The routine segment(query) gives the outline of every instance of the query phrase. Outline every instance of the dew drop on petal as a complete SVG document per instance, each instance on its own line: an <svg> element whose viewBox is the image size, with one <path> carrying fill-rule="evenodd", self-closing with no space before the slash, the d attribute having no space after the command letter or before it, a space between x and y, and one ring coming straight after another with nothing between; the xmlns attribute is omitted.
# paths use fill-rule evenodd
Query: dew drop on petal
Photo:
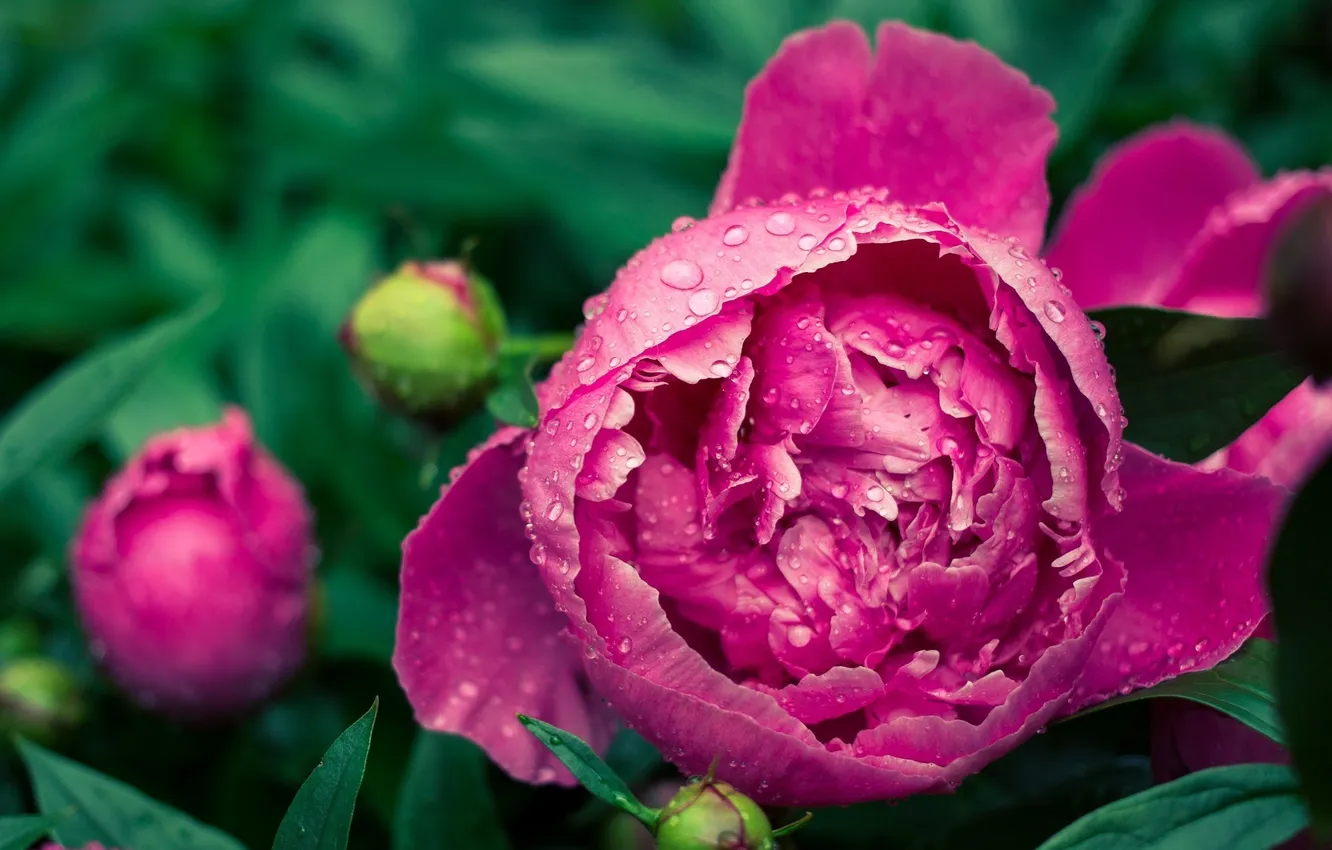
<svg viewBox="0 0 1332 850"><path fill-rule="evenodd" d="M718 306L719 300L717 293L711 290L701 290L690 295L687 303L690 310L698 316L707 316L714 312Z"/></svg>
<svg viewBox="0 0 1332 850"><path fill-rule="evenodd" d="M770 215L765 224L765 229L771 234L780 236L789 235L794 231L796 223L794 217L790 212L780 211Z"/></svg>
<svg viewBox="0 0 1332 850"><path fill-rule="evenodd" d="M1044 313L1052 322L1059 323L1063 322L1067 314L1066 308L1058 301L1050 300L1045 303L1044 308Z"/></svg>
<svg viewBox="0 0 1332 850"><path fill-rule="evenodd" d="M703 275L701 267L690 259L676 259L663 266L660 272L660 280L665 284L673 288L684 290L691 289L702 283Z"/></svg>
<svg viewBox="0 0 1332 850"><path fill-rule="evenodd" d="M724 232L722 239L723 244L727 246L737 246L743 244L748 238L748 231L744 226L738 225L733 225Z"/></svg>
<svg viewBox="0 0 1332 850"><path fill-rule="evenodd" d="M797 244L800 249L806 251L812 250L818 242L817 237L812 234L807 233L799 237Z"/></svg>
<svg viewBox="0 0 1332 850"><path fill-rule="evenodd" d="M553 522L558 520L564 514L564 506L562 502L557 499L551 502L547 509L546 514L547 519Z"/></svg>
<svg viewBox="0 0 1332 850"><path fill-rule="evenodd" d="M710 365L709 369L712 374L722 378L728 377L733 371L733 367L725 361L719 360L714 362Z"/></svg>

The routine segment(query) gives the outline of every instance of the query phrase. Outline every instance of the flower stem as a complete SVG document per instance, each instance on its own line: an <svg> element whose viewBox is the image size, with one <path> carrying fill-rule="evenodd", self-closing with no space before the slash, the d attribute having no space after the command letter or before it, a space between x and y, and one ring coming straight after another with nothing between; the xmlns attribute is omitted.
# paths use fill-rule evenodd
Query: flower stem
<svg viewBox="0 0 1332 850"><path fill-rule="evenodd" d="M528 355L543 363L559 359L573 344L573 336L564 332L529 336L515 336L505 339L501 345L500 352L502 356L519 356Z"/></svg>

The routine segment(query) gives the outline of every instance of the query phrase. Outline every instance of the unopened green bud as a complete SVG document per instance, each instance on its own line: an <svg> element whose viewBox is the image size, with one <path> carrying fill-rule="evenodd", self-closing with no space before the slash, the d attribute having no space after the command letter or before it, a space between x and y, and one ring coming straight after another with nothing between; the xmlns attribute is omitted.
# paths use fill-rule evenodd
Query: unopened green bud
<svg viewBox="0 0 1332 850"><path fill-rule="evenodd" d="M11 661L0 668L0 726L7 732L16 732L39 742L49 743L59 738L61 734L78 725L84 719L85 707L78 681L68 669L50 658L30 657Z"/></svg>
<svg viewBox="0 0 1332 850"><path fill-rule="evenodd" d="M691 782L679 791L663 809L657 823L656 837L660 850L769 850L774 846L773 831L769 820L761 808L752 800L727 783L706 777Z"/></svg>
<svg viewBox="0 0 1332 850"><path fill-rule="evenodd" d="M419 419L444 426L477 408L496 379L499 348L505 334L504 314L490 284L460 261L404 262L394 273L373 285L354 307L340 336L358 371L387 405Z"/></svg>

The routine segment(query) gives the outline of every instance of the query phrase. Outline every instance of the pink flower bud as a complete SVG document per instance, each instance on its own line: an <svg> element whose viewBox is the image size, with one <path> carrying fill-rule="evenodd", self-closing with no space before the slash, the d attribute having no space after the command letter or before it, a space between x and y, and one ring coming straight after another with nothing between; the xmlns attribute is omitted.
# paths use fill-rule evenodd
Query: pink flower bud
<svg viewBox="0 0 1332 850"><path fill-rule="evenodd" d="M300 665L304 652L306 611L311 562L311 517L299 485L254 441L247 415L233 407L216 426L179 429L153 438L108 484L87 511L72 550L72 578L77 604L93 651L114 680L141 705L184 719L211 719L234 713L268 697Z"/></svg>

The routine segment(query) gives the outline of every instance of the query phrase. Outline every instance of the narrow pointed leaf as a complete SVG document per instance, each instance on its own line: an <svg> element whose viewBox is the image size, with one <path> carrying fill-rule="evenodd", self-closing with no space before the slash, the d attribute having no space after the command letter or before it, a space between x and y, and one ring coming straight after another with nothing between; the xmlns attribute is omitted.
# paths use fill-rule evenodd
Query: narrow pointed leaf
<svg viewBox="0 0 1332 850"><path fill-rule="evenodd" d="M1234 656L1208 670L1183 674L1152 687L1108 700L1079 713L1078 717L1125 703L1154 698L1179 698L1203 704L1229 715L1279 743L1285 743L1275 695L1275 667L1276 651L1271 641L1252 639Z"/></svg>
<svg viewBox="0 0 1332 850"><path fill-rule="evenodd" d="M1303 380L1307 374L1285 357L1271 341L1261 320L1223 318L1142 307L1125 307L1094 311L1090 317L1106 326L1105 352L1116 373L1116 384L1129 422L1124 437L1158 454L1183 462L1197 462L1230 444Z"/></svg>
<svg viewBox="0 0 1332 850"><path fill-rule="evenodd" d="M273 846L275 850L346 850L356 800L364 774L378 705L377 698L369 710L336 739L298 791L280 825Z"/></svg>
<svg viewBox="0 0 1332 850"><path fill-rule="evenodd" d="M1332 598L1332 572L1327 569L1327 526L1332 507L1332 460L1328 460L1301 489L1290 507L1270 558L1268 577L1277 633L1276 692L1292 758L1311 811L1315 831L1325 837L1332 837L1332 737L1328 733L1328 683L1332 681L1332 620L1328 611L1328 600Z"/></svg>
<svg viewBox="0 0 1332 850"><path fill-rule="evenodd" d="M77 848L95 840L109 847L137 850L175 850L186 847L196 850L244 850L243 846L233 838L141 793L130 786L20 738L17 746L29 773L38 808L44 815L66 815L49 832L62 845Z"/></svg>
<svg viewBox="0 0 1332 850"><path fill-rule="evenodd" d="M196 327L216 307L213 299L206 299L193 308L150 325L130 336L94 349L73 362L22 401L18 407L0 426L0 491L37 466L70 450L96 430L145 375L159 363L165 351Z"/></svg>
<svg viewBox="0 0 1332 850"><path fill-rule="evenodd" d="M1039 850L1189 850L1224 847L1228 850L1268 850L1293 836L1307 825L1307 815L1296 793L1295 775L1284 765L1244 764L1206 769L1109 804L1076 821L1040 846Z"/></svg>
<svg viewBox="0 0 1332 850"><path fill-rule="evenodd" d="M625 783L592 750L585 742L570 733L531 717L518 715L519 721L568 768L583 786L596 797L621 809L650 826L655 824L657 813L639 802Z"/></svg>

